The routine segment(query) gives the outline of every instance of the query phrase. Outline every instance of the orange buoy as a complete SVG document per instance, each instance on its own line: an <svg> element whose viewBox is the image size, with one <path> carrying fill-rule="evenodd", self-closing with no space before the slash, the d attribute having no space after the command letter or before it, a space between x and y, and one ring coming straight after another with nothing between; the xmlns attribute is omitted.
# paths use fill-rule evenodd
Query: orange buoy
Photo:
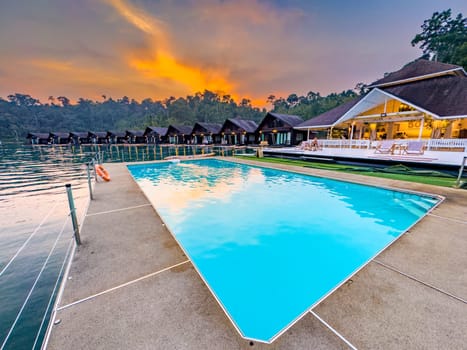
<svg viewBox="0 0 467 350"><path fill-rule="evenodd" d="M95 169L96 173L105 181L107 182L110 181L110 177L108 173L102 165L98 164L96 164Z"/></svg>

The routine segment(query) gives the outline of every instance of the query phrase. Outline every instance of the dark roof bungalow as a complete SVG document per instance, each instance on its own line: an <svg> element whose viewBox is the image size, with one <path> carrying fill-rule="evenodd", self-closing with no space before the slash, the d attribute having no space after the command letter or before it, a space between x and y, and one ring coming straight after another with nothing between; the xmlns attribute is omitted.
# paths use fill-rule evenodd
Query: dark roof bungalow
<svg viewBox="0 0 467 350"><path fill-rule="evenodd" d="M108 132L93 132L89 131L88 133L89 137L91 143L96 144L103 144L108 143Z"/></svg>
<svg viewBox="0 0 467 350"><path fill-rule="evenodd" d="M88 132L70 132L69 136L71 141L76 145L83 144L89 144L90 142L90 140Z"/></svg>
<svg viewBox="0 0 467 350"><path fill-rule="evenodd" d="M169 143L179 144L183 144L188 143L191 139L191 135L192 127L188 126L178 126L170 125L168 128L167 132L167 136L169 140Z"/></svg>
<svg viewBox="0 0 467 350"><path fill-rule="evenodd" d="M221 143L221 135L220 133L222 128L222 124L214 123L207 123L197 122L194 126L191 133L193 137L193 142L196 144L204 144Z"/></svg>
<svg viewBox="0 0 467 350"><path fill-rule="evenodd" d="M421 139L426 138L467 138L467 74L462 67L424 60L419 60L404 66L401 70L391 73L372 84L369 93L326 112L295 127L300 130L330 129L330 136L333 128L347 129L347 137L354 139L366 138L372 140L378 139L407 138Z"/></svg>
<svg viewBox="0 0 467 350"><path fill-rule="evenodd" d="M37 133L31 132L27 134L27 139L29 139L30 144L36 144L44 145L49 144L50 140L50 134L48 133Z"/></svg>
<svg viewBox="0 0 467 350"><path fill-rule="evenodd" d="M266 113L266 115L260 123L256 131L257 133L261 135L261 140L266 141L271 145L286 145L295 144L303 140L303 132L292 129L304 121L300 116L284 114L274 113Z"/></svg>
<svg viewBox="0 0 467 350"><path fill-rule="evenodd" d="M68 144L70 141L70 133L66 132L50 132L50 140L51 140L53 144Z"/></svg>
<svg viewBox="0 0 467 350"><path fill-rule="evenodd" d="M228 118L224 123L220 131L222 138L222 143L226 144L235 145L251 144L256 142L256 130L258 126L257 123L251 120L247 120L236 118Z"/></svg>
<svg viewBox="0 0 467 350"><path fill-rule="evenodd" d="M145 135L144 134L144 130L126 130L126 137L129 142L129 143L136 144L140 144L147 143L147 139Z"/></svg>
<svg viewBox="0 0 467 350"><path fill-rule="evenodd" d="M148 126L145 130L143 135L147 138L147 142L150 143L154 144L161 143L167 143L167 139L166 136L168 129L167 127Z"/></svg>
<svg viewBox="0 0 467 350"><path fill-rule="evenodd" d="M356 104L360 101L362 97L357 97L359 98L354 99L317 116L303 122L296 126L295 125L295 129L326 129L334 126L337 121Z"/></svg>
<svg viewBox="0 0 467 350"><path fill-rule="evenodd" d="M108 131L107 133L107 137L109 141L109 143L118 144L124 143L128 143L127 137L125 132L120 132Z"/></svg>

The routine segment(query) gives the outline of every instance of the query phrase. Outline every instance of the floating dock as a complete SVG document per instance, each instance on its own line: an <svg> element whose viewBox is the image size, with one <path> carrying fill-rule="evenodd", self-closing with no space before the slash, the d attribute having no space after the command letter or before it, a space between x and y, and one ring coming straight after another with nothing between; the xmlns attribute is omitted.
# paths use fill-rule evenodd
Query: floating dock
<svg viewBox="0 0 467 350"><path fill-rule="evenodd" d="M315 169L265 164L244 160L240 162L386 187L437 194L446 198L441 204L386 250L315 308L272 344L253 343L241 338L162 222L160 218L130 175L125 165L119 163L105 164L113 181L97 183L81 232L82 245L76 250L46 349L350 349L399 349L403 348L460 349L467 343L467 271L467 191Z"/></svg>

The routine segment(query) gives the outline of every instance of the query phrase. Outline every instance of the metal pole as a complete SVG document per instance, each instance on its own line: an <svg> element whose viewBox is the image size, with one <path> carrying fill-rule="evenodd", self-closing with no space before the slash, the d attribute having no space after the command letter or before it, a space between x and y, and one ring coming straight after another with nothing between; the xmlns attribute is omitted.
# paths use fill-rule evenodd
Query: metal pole
<svg viewBox="0 0 467 350"><path fill-rule="evenodd" d="M75 209L73 197L71 188L71 184L66 184L65 186L66 188L70 210L70 215L71 215L74 232L75 241L78 246L81 245L78 223L76 215L76 209Z"/></svg>
<svg viewBox="0 0 467 350"><path fill-rule="evenodd" d="M464 172L465 162L467 158L465 155L463 158L463 159L459 172L458 177L456 183L456 187L460 187L461 179L463 172Z"/></svg>
<svg viewBox="0 0 467 350"><path fill-rule="evenodd" d="M92 162L92 165L94 173L95 180L97 183L98 178L97 180L97 174L95 170L95 164L96 166L95 161L95 159L93 158L91 162Z"/></svg>
<svg viewBox="0 0 467 350"><path fill-rule="evenodd" d="M91 180L90 165L91 167L90 163L87 163L87 176L89 191L90 195L90 199L92 200L94 199L93 196Z"/></svg>

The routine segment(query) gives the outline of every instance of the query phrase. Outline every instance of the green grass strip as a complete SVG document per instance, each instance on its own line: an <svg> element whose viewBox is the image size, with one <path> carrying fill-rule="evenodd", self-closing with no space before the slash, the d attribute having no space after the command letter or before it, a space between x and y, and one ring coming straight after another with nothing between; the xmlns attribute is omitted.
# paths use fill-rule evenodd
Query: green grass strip
<svg viewBox="0 0 467 350"><path fill-rule="evenodd" d="M272 163L303 167L306 167L319 169L337 171L347 173L357 174L381 178L407 181L444 187L454 187L456 183L456 177L438 176L427 176L425 175L392 173L379 171L373 171L374 168L362 166L350 166L342 164L312 162L308 161L277 158L257 158L241 156L236 156L236 158L242 159L260 161L258 162Z"/></svg>

